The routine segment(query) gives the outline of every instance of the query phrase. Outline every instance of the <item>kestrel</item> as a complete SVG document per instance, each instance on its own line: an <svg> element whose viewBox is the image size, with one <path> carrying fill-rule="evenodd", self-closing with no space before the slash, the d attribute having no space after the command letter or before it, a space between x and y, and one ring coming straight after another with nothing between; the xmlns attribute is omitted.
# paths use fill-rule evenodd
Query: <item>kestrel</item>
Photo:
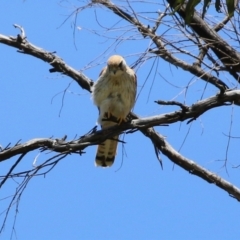
<svg viewBox="0 0 240 240"><path fill-rule="evenodd" d="M135 73L126 63L123 57L119 55L114 55L109 58L107 62L107 66L103 68L100 74L98 79L94 85L92 91L92 95L94 103L99 109L99 115L98 122L103 129L119 124L126 120L127 115L129 114L135 103L137 81ZM112 140L108 139L98 146L95 161L96 166L109 167L113 164L115 157L117 149L118 140L119 136L115 136L111 139ZM111 116L115 117L119 123L107 120Z"/></svg>

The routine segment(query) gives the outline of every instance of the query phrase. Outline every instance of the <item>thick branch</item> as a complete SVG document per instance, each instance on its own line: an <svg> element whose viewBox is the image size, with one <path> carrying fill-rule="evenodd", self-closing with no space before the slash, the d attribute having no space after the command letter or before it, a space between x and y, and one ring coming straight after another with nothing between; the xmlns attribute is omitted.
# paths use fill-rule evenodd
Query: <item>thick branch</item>
<svg viewBox="0 0 240 240"><path fill-rule="evenodd" d="M192 29L196 32L201 39L207 43L207 46L211 48L212 50L222 62L231 72L231 70L239 72L240 70L240 54L225 41L216 33L215 29L211 29L207 23L195 12L194 12L190 25ZM185 20L187 15L185 6L183 6L177 10L178 14L182 17L183 20ZM168 0L168 1L171 5L171 1ZM240 80L238 79L237 79L239 83Z"/></svg>
<svg viewBox="0 0 240 240"><path fill-rule="evenodd" d="M132 128L132 124L125 124L125 125L114 127L107 130L98 131L98 132L84 136L77 140L66 142L64 140L54 139L35 139L27 142L23 144L19 144L10 149L4 150L0 153L0 161L3 161L17 154L23 153L24 154L31 151L39 148L43 148L42 151L50 150L67 154L74 153L82 154L82 150L88 146L99 143L99 139L103 140L116 134L120 134L120 129ZM163 136L158 133L152 128L145 129L139 129L144 135L151 139L155 147L161 151L165 155L174 163L186 170L190 173L195 175L201 178L209 183L213 183L222 189L226 191L233 197L240 201L240 190L219 176L205 169L197 164L193 161L184 157L180 154L165 140Z"/></svg>
<svg viewBox="0 0 240 240"><path fill-rule="evenodd" d="M200 166L195 162L185 157L180 154L167 142L163 136L156 132L151 128L150 128L145 131L144 135L145 135L150 138L158 149L173 162L182 168L186 170L191 174L195 175L203 179L209 183L213 183L214 184L220 188L226 191L233 197L240 201L240 189L236 187L216 174Z"/></svg>
<svg viewBox="0 0 240 240"><path fill-rule="evenodd" d="M210 61L219 68L220 67L219 63L216 63L218 62L209 55L211 54L208 54L208 50L209 50L208 44L204 44L204 45L200 43L199 39L198 41L198 47L200 48L200 52L198 56L197 61L194 63L199 66L200 66L205 56L206 55L207 55ZM226 17L223 21L214 26L212 29L216 32L220 31L228 22L231 19L228 17Z"/></svg>
<svg viewBox="0 0 240 240"><path fill-rule="evenodd" d="M17 37L10 37L0 34L0 43L2 43L20 50L19 52L26 54L31 55L44 61L49 63L53 68L54 69L50 69L50 72L59 72L64 74L70 77L76 81L82 88L90 92L91 90L91 86L93 85L93 81L80 72L67 65L61 58L54 54L55 53L45 51L45 50L35 46L29 42L27 40L25 36L23 36L23 32L22 30L22 35L18 35Z"/></svg>
<svg viewBox="0 0 240 240"><path fill-rule="evenodd" d="M66 153L76 153L81 154L83 149L84 149L88 146L98 144L102 142L107 139L119 134L124 131L131 129L136 129L140 130L145 133L145 128L156 126L173 123L180 121L184 121L188 119L194 120L202 114L210 109L229 104L233 103L240 106L240 90L232 90L226 92L222 95L217 95L200 101L188 107L186 106L180 110L155 116L144 118L139 118L134 114L132 114L132 118L135 118L131 122L123 124L119 126L115 126L105 130L95 131L95 129L89 133L79 138L79 139L67 142L61 139L34 139L23 144L18 144L12 148L0 150L0 162L8 159L19 154L26 153L35 150L39 148L43 148L43 150L49 150L57 152Z"/></svg>
<svg viewBox="0 0 240 240"><path fill-rule="evenodd" d="M142 118L138 120L133 120L132 123L134 127L150 127L164 124L168 124L180 121L184 121L188 119L194 120L204 113L205 112L213 108L226 105L233 103L237 105L240 105L240 90L232 90L228 91L223 94L219 94L200 101L188 107L189 108L186 107L178 111L167 113L160 115L144 118Z"/></svg>

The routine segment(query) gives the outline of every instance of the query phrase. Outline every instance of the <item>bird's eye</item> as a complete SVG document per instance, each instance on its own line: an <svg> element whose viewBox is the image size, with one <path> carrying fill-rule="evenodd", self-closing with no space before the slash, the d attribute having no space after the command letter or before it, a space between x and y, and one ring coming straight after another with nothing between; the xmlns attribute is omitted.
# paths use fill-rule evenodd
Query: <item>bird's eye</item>
<svg viewBox="0 0 240 240"><path fill-rule="evenodd" d="M122 68L122 62L123 64L122 60L118 66L120 68Z"/></svg>

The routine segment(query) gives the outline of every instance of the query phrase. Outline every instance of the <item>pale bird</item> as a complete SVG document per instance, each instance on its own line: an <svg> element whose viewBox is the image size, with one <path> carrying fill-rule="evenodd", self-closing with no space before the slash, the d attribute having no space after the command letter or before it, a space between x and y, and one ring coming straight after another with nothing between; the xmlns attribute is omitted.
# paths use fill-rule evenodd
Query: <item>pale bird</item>
<svg viewBox="0 0 240 240"><path fill-rule="evenodd" d="M135 103L137 80L135 73L126 63L123 57L119 55L114 55L109 58L107 62L107 66L103 68L100 74L98 79L95 83L92 90L92 95L94 103L99 109L99 115L98 122L103 129L113 126L122 122L126 120L127 115L129 114ZM114 136L111 140L109 139L106 140L98 146L95 161L96 166L109 167L113 164L115 157L117 149L118 140L119 136ZM105 120L111 116L113 116L119 121L117 122L109 121Z"/></svg>

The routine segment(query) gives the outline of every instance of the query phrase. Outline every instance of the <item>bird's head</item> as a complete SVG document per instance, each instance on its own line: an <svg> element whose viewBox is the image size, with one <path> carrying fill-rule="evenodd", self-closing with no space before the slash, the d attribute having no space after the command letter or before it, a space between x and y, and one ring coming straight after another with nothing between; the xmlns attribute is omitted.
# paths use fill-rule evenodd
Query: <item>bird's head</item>
<svg viewBox="0 0 240 240"><path fill-rule="evenodd" d="M126 69L126 62L123 57L122 57L119 55L115 55L111 56L108 60L107 64L108 68L108 70L111 76L116 76L116 77L121 75Z"/></svg>

